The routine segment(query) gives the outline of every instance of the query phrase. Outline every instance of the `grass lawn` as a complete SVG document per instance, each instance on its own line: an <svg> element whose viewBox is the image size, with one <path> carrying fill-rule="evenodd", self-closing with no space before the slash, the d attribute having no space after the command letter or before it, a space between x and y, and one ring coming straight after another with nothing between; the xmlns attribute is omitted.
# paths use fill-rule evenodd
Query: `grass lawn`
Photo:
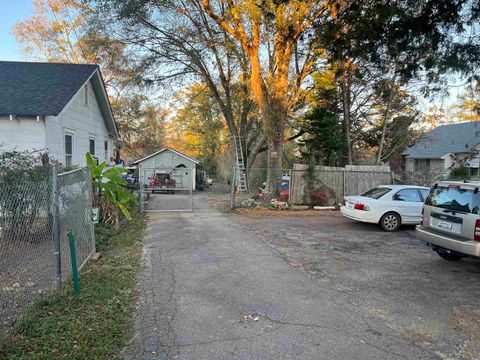
<svg viewBox="0 0 480 360"><path fill-rule="evenodd" d="M121 350L130 336L131 315L134 309L134 293L136 282L136 273L140 266L141 242L146 223L143 216L137 215L131 222L124 224L119 234L115 235L110 228L102 226L96 229L97 251L102 251L105 255L95 264L86 266L80 274L81 295L76 299L71 283L66 284L62 290L53 292L47 299L38 301L31 310L20 322L15 332L0 345L0 359L117 359Z"/></svg>

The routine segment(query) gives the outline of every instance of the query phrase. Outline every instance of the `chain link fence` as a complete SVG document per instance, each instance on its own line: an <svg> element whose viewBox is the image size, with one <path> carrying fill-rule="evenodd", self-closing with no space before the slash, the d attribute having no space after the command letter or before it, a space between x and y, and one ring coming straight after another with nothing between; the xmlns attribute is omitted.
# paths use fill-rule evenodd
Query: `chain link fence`
<svg viewBox="0 0 480 360"><path fill-rule="evenodd" d="M59 209L59 229L61 268L62 279L66 280L71 273L71 261L69 249L68 234L71 230L75 239L77 263L81 269L90 256L95 250L94 232L92 220L92 189L89 168L83 168L58 175Z"/></svg>
<svg viewBox="0 0 480 360"><path fill-rule="evenodd" d="M337 206L342 200L344 196L353 195L358 195L378 185L392 184L394 180L394 174L387 167L365 166L350 166L346 168L339 168L318 166L310 170L307 165L297 165L292 169L286 169L278 176L276 201L272 201L270 196L265 196L264 191L267 181L267 168L252 168L244 172L242 182L242 170L235 168L232 178L231 207L236 208L243 207L248 208L262 206L280 207L284 205L274 202L286 202L290 205L304 205Z"/></svg>
<svg viewBox="0 0 480 360"><path fill-rule="evenodd" d="M94 250L95 245L93 227L91 219L91 181L88 169L81 169L58 175L55 168L37 170L34 175L28 174L17 176L13 180L7 176L0 174L0 332L4 333L25 313L36 298L40 296L45 296L52 287L61 285L62 281L67 281L71 273L71 262L69 254L68 234L71 230L75 237L77 263L83 265Z"/></svg>

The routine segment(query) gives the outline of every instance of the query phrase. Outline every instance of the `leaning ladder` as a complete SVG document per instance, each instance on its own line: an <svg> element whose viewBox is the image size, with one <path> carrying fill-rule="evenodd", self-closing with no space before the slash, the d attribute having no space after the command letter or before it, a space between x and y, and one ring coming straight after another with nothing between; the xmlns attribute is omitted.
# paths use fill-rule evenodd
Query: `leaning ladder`
<svg viewBox="0 0 480 360"><path fill-rule="evenodd" d="M234 135L234 139L236 154L236 166L238 170L239 188L240 192L245 192L248 190L247 177L247 172L244 164L243 157L243 153L241 137L235 136Z"/></svg>

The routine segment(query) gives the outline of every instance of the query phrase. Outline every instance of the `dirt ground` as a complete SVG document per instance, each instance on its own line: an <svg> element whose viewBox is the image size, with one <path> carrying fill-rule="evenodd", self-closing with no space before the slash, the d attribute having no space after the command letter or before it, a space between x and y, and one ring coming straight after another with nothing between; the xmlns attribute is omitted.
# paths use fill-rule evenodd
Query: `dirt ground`
<svg viewBox="0 0 480 360"><path fill-rule="evenodd" d="M366 323L380 320L397 334L441 359L480 359L480 259L464 259L458 262L449 262L442 259L423 243L416 239L414 227L404 227L395 233L385 233L376 225L359 223L344 218L337 212L332 213L311 211L304 212L257 210L240 210L233 213L232 218L257 240L269 245L276 255L295 268L306 273L327 291L334 291L340 300L346 300L362 313ZM372 332L381 337L381 333L372 328Z"/></svg>

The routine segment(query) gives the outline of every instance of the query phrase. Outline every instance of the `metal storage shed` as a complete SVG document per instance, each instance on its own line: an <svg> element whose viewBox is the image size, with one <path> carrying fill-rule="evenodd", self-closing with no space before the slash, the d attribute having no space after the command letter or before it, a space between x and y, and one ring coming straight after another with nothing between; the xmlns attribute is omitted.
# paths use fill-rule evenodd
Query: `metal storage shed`
<svg viewBox="0 0 480 360"><path fill-rule="evenodd" d="M197 167L199 167L200 163L199 161L171 148L164 148L143 158L135 161L131 164L138 167L139 180L140 184L144 184L146 181L145 177L149 170L157 169L166 171L167 172L171 172L177 169L183 168L190 169L192 174L189 178L189 181L193 181L191 185L194 191L196 189ZM186 187L188 184L178 184L182 187ZM177 184L182 181L182 179L177 179Z"/></svg>

